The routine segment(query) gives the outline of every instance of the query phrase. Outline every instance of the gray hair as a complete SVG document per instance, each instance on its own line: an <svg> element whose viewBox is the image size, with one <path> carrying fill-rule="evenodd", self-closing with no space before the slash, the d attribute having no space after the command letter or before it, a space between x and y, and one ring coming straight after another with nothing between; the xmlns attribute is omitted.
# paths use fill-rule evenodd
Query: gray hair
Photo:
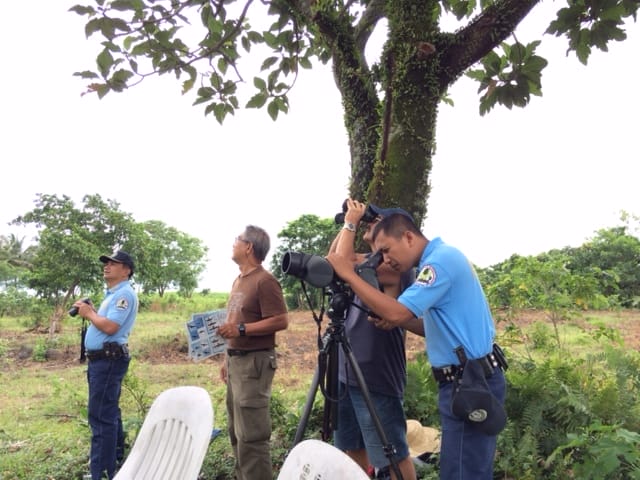
<svg viewBox="0 0 640 480"><path fill-rule="evenodd" d="M247 225L243 235L246 241L252 244L254 255L258 261L263 262L270 248L270 239L268 233L262 228L252 225Z"/></svg>

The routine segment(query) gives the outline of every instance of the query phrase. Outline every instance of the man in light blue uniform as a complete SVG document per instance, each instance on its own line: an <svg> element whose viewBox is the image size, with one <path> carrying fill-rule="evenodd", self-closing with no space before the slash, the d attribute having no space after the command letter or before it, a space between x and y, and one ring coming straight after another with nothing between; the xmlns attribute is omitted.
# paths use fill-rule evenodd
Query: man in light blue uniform
<svg viewBox="0 0 640 480"><path fill-rule="evenodd" d="M375 248L383 254L383 261L398 271L405 271L418 267L416 282L401 294L397 300L383 294L358 277L347 259L333 253L327 257L338 276L348 283L354 291L382 320L377 320L375 324L381 328L402 327L425 336L427 354L439 387L439 408L442 434L440 458L440 478L448 480L492 480L497 434L488 434L475 423L452 414L452 400L455 390L455 380L466 360L477 360L483 367L489 389L499 404L504 405L506 386L502 369L507 365L497 360L494 350L495 327L484 293L472 265L460 251L446 244L439 237L429 241L407 217L393 214L379 222L373 234Z"/></svg>
<svg viewBox="0 0 640 480"><path fill-rule="evenodd" d="M135 322L138 309L138 298L129 281L134 271L134 261L128 253L120 250L110 256L101 256L100 261L104 264L103 275L107 288L105 297L97 312L91 303L77 301L74 305L78 310L78 314L90 322L85 339L86 356L89 361L87 375L89 388L88 417L92 432L90 466L92 480L112 479L115 474L117 462L123 460L124 450L124 436L119 405L122 381L128 369L130 359L127 343L129 335Z"/></svg>

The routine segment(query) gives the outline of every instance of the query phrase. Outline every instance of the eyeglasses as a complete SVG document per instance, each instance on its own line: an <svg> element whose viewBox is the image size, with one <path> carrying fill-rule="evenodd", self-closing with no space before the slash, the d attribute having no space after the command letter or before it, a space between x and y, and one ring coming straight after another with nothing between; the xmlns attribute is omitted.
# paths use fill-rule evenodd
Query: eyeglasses
<svg viewBox="0 0 640 480"><path fill-rule="evenodd" d="M235 239L236 243L240 241L246 243L251 243L251 242L245 239L240 236L235 237Z"/></svg>

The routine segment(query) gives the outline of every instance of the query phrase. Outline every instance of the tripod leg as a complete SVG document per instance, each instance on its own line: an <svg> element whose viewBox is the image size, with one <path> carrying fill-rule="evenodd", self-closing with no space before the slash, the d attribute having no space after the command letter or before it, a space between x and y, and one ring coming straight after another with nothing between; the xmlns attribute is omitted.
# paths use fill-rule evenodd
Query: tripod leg
<svg viewBox="0 0 640 480"><path fill-rule="evenodd" d="M314 403L320 380L320 366L318 366L315 371L302 414L295 435L293 446L297 445L302 439L307 426L308 422Z"/></svg>
<svg viewBox="0 0 640 480"><path fill-rule="evenodd" d="M404 480L396 460L394 456L396 452L392 444L389 443L372 400L361 370L350 346L345 339L341 343L344 352L347 357L352 370L356 377L357 382L362 394L382 444L385 455L389 460L390 465L398 480Z"/></svg>
<svg viewBox="0 0 640 480"><path fill-rule="evenodd" d="M338 346L337 342L330 342L327 346L328 355L327 360L326 379L323 392L325 397L325 401L323 421L322 437L323 441L330 441L334 430L338 428L338 403L339 399L338 382L339 357Z"/></svg>

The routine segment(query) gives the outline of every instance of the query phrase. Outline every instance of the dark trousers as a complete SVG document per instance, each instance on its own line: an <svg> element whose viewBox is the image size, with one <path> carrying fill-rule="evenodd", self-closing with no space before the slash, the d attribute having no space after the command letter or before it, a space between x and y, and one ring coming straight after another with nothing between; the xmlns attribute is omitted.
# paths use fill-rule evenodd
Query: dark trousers
<svg viewBox="0 0 640 480"><path fill-rule="evenodd" d="M117 460L122 460L124 452L124 435L119 404L122 382L129 365L130 357L124 357L117 359L105 359L89 361L87 375L89 389L88 410L88 419L92 432L90 460L90 468L92 480L112 479L115 474Z"/></svg>
<svg viewBox="0 0 640 480"><path fill-rule="evenodd" d="M439 409L442 431L440 461L440 479L445 480L492 480L494 460L496 450L497 436L489 436L479 431L472 425L453 415L451 411L451 401L454 388L454 382L441 382L439 386ZM487 382L492 392L500 402L504 404L506 393L506 383L502 370L496 369L494 374L487 378Z"/></svg>

